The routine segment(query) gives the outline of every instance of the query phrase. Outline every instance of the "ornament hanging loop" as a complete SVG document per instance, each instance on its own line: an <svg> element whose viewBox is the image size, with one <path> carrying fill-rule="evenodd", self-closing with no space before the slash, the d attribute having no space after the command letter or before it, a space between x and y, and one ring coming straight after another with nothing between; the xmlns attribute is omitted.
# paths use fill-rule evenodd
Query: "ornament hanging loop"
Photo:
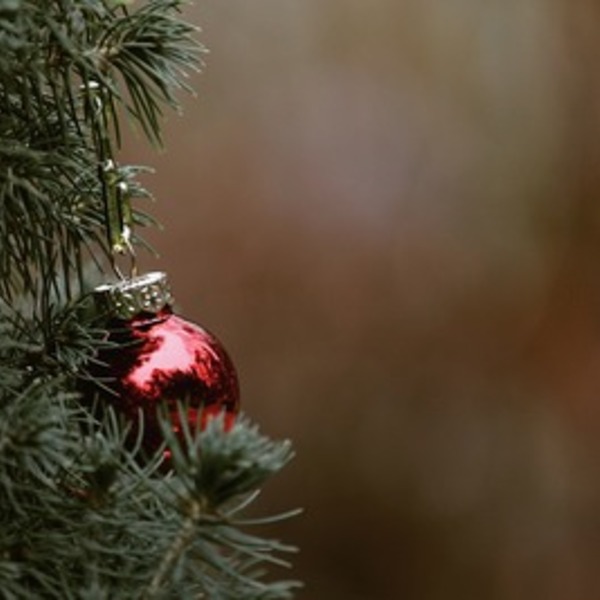
<svg viewBox="0 0 600 600"><path fill-rule="evenodd" d="M124 232L124 249L115 249L114 246L111 256L111 266L114 272L121 281L132 279L138 277L138 269L135 250L129 238L130 233L127 228ZM130 258L128 268L124 273L118 263L118 256L126 255Z"/></svg>
<svg viewBox="0 0 600 600"><path fill-rule="evenodd" d="M133 278L137 276L137 263L135 250L132 241L132 233L133 216L128 185L124 180L119 180L120 176L117 167L111 161L104 169L110 171L107 175L108 191L106 202L108 229L111 253L111 262L113 270L118 277L122 280ZM117 261L117 257L128 255L130 262L128 272L124 275Z"/></svg>
<svg viewBox="0 0 600 600"><path fill-rule="evenodd" d="M82 87L82 91L88 95L90 108L89 115L92 124L93 140L100 158L98 172L106 220L106 232L108 244L111 255L111 265L116 275L122 280L137 276L137 268L136 257L132 242L132 233L134 220L129 186L123 172L115 162L110 133L111 126L116 128L116 122L112 104L107 95L111 92L96 81L87 81ZM130 257L129 273L124 275L117 263L117 256L126 254Z"/></svg>

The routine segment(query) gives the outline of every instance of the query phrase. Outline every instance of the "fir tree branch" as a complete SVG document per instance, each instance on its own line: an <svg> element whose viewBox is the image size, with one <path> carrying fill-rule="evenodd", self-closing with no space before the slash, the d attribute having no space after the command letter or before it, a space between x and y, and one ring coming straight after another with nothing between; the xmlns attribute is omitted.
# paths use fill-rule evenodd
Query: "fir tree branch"
<svg viewBox="0 0 600 600"><path fill-rule="evenodd" d="M141 428L118 417L111 408L95 411L92 393L82 382L99 349L107 343L84 296L95 278L88 261L101 270L124 238L123 226L152 224L152 219L130 202L150 197L137 180L142 168L120 164L116 155L120 147L121 118L132 118L151 142L159 142L162 108L177 108L176 92L188 89L186 75L200 67L201 46L194 39L196 28L179 20L180 0L151 0L134 4L121 0L0 0L0 595L7 598L90 599L130 600L139 597L208 598L223 600L277 600L290 598L295 582L267 582L263 565L285 565L280 557L294 548L247 533L245 529L294 514L247 520L241 515L256 497L255 490L292 458L290 444L268 440L242 417L227 435L217 418L202 432L182 418L184 440L175 436L166 416L161 422L170 455L144 456ZM128 242L143 243L135 230Z"/></svg>
<svg viewBox="0 0 600 600"><path fill-rule="evenodd" d="M157 570L148 587L142 596L142 600L151 600L159 596L165 583L174 567L192 543L197 535L197 524L206 507L201 505L200 501L191 501L188 511L188 515L185 519L177 535L165 553L163 558L159 565Z"/></svg>
<svg viewBox="0 0 600 600"><path fill-rule="evenodd" d="M108 257L123 241L120 235L125 226L148 224L148 218L127 208L141 190L126 168L118 165L115 153L120 141L119 104L123 105L152 142L159 142L162 104L177 108L176 89L191 90L184 80L188 72L199 69L202 47L193 37L197 29L177 18L182 2L178 0L151 0L130 11L120 2L62 0L41 5L33 0L4 0L0 6L0 135L0 265L0 296L9 301L22 291L40 297L34 283L41 277L48 282L48 289L58 287L57 270L67 279L81 275L86 254L96 256L98 251ZM106 220L106 206L116 205L118 226L114 218ZM103 168L110 163L115 170Z"/></svg>

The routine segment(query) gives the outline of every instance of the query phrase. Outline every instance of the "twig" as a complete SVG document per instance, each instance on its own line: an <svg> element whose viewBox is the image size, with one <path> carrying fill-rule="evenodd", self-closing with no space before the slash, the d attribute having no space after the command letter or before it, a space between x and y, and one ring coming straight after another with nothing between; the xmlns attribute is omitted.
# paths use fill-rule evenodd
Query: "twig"
<svg viewBox="0 0 600 600"><path fill-rule="evenodd" d="M169 547L148 587L142 596L143 600L149 600L156 598L175 564L193 540L196 533L196 525L202 513L202 504L196 500L191 503L189 513L177 535Z"/></svg>

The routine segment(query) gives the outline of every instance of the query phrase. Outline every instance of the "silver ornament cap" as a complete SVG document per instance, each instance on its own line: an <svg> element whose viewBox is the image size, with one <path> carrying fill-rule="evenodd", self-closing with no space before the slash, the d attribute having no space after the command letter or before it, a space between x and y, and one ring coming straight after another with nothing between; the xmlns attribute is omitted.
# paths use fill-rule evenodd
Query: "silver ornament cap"
<svg viewBox="0 0 600 600"><path fill-rule="evenodd" d="M104 284L94 288L94 296L98 310L112 317L127 320L143 312L156 314L168 305L174 303L166 273L157 271L123 280L112 284Z"/></svg>

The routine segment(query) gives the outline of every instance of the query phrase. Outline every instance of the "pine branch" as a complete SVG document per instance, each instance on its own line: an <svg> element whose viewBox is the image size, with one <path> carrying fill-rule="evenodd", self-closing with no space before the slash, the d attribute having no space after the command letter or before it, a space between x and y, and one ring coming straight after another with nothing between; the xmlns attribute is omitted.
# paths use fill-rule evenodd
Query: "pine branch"
<svg viewBox="0 0 600 600"><path fill-rule="evenodd" d="M130 13L121 2L63 0L41 4L37 1L5 0L0 5L0 201L0 296L9 301L22 291L39 298L58 288L58 272L64 280L82 276L84 257L102 252L107 259L121 240L123 226L149 224L147 216L128 208L132 198L148 196L135 180L137 170L117 165L115 153L120 141L119 105L123 105L152 142L159 142L162 103L177 108L176 89L189 89L184 80L189 70L199 69L198 55L203 49L193 38L196 29L176 17L182 3L177 0L152 0ZM40 279L47 285L44 291L35 286Z"/></svg>
<svg viewBox="0 0 600 600"><path fill-rule="evenodd" d="M286 465L293 455L289 443L269 441L243 418L225 435L221 419L213 419L204 432L180 418L183 438L175 436L168 416L159 415L166 444L152 457L143 452L143 423L125 422L109 407L97 411L93 395L84 383L88 369L108 342L86 294L94 277L89 262L101 271L119 249L129 252L143 241L132 228L154 222L132 202L150 196L136 179L143 168L118 163L122 118L133 119L153 144L159 142L162 108L177 108L176 92L187 89L186 74L200 67L201 46L192 38L197 29L179 19L180 0L152 0L139 4L115 0L0 0L0 587L2 598L111 599L157 598L247 600L290 599L296 582L268 582L265 566L288 564L279 557L295 549L250 533L251 528L292 516L295 512L262 519L245 519L243 514L267 479Z"/></svg>
<svg viewBox="0 0 600 600"><path fill-rule="evenodd" d="M265 573L259 568L263 563L289 567L288 563L276 557L275 553L296 551L292 547L244 533L240 529L250 526L271 523L296 515L297 511L253 521L244 521L240 514L257 498L255 491L273 474L280 470L293 456L289 442L274 442L261 435L256 427L242 417L228 434L223 434L224 421L222 417L211 420L205 431L193 433L186 419L182 418L186 411L184 405L179 406L183 440L174 435L170 418L162 414L161 424L176 476L168 489L167 502L182 515L181 525L166 552L156 575L147 591L148 598L157 598L161 587L168 589L167 573L172 580L175 565L179 563L192 582L199 577L194 574L199 565L206 564L198 588L209 598L286 599L292 597L292 592L299 584L293 581L266 583L261 581Z"/></svg>
<svg viewBox="0 0 600 600"><path fill-rule="evenodd" d="M142 600L151 600L158 597L175 566L182 556L193 542L197 534L196 525L206 508L196 501L192 503L189 509L189 515L183 523L177 535L170 546L165 553L163 558L158 567L158 568L147 589L142 596Z"/></svg>

